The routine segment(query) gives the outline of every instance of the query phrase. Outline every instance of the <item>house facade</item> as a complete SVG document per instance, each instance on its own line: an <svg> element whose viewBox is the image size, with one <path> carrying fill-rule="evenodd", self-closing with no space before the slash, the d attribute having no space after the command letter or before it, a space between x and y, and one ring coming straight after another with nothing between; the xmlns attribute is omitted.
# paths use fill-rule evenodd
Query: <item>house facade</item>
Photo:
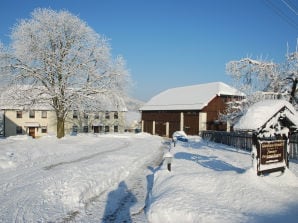
<svg viewBox="0 0 298 223"><path fill-rule="evenodd" d="M6 108L2 110L2 133L4 137L19 135L28 135L36 138L48 135L56 135L57 131L57 121L55 112L53 110L39 109L33 109L29 110ZM86 113L88 112L79 112L75 110L69 113L65 121L65 134L88 133L109 133L124 132L125 128L125 111L103 111Z"/></svg>
<svg viewBox="0 0 298 223"><path fill-rule="evenodd" d="M23 85L4 88L0 94L0 134L6 137L26 134L36 138L48 135L57 135L57 119L55 110L50 105L50 97L43 93L44 91L43 87L33 89L29 86ZM125 100L113 100L105 95L97 95L96 100L89 101L88 104L76 105L78 104L68 105L73 107L66 114L64 126L65 134L88 133L120 133L125 131L126 117L127 110ZM34 99L35 94L40 95L44 95L44 99L40 98L39 102Z"/></svg>
<svg viewBox="0 0 298 223"><path fill-rule="evenodd" d="M219 121L219 114L223 112L226 108L226 102L233 100L237 100L244 97L244 94L228 85L221 82L214 82L212 83L202 84L182 87L169 89L157 95L150 100L140 109L141 113L142 131L149 133L167 137L171 137L175 131L185 131L186 134L191 135L198 135L201 131L208 130L213 130L226 131L230 128L229 124Z"/></svg>

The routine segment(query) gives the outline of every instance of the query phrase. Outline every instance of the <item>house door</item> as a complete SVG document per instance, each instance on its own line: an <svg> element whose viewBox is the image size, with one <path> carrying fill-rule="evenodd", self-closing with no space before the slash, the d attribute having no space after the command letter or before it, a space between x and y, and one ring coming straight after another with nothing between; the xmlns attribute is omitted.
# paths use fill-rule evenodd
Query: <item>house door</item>
<svg viewBox="0 0 298 223"><path fill-rule="evenodd" d="M94 133L99 133L99 126L93 126Z"/></svg>
<svg viewBox="0 0 298 223"><path fill-rule="evenodd" d="M29 136L32 136L32 138L35 138L35 127L29 127Z"/></svg>

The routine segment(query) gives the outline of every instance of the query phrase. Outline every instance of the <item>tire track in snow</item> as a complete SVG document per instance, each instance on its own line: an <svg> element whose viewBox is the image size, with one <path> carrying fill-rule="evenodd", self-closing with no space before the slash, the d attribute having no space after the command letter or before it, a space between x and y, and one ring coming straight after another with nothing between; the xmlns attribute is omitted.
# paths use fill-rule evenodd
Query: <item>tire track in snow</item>
<svg viewBox="0 0 298 223"><path fill-rule="evenodd" d="M0 185L1 190L3 193L0 199L1 206L0 207L0 223L2 219L6 219L10 222L22 223L25 222L45 222L45 219L64 219L59 222L72 222L72 221L78 213L77 211L73 212L69 212L67 216L57 217L63 213L61 209L57 212L56 217L49 215L49 213L53 212L53 208L57 209L57 207L52 207L47 205L47 198L44 191L50 183L59 181L61 175L57 175L57 171L46 171L61 166L86 161L104 155L127 148L130 143L126 141L111 150L103 151L91 154L87 156L77 158L69 161L61 162L43 167L37 164L28 168L25 165L25 168L19 168L15 175L7 175L9 182L4 184ZM79 153L74 155L79 157ZM56 221L46 221L49 222L58 222ZM61 172L62 176L63 172Z"/></svg>
<svg viewBox="0 0 298 223"><path fill-rule="evenodd" d="M84 157L80 157L80 158L74 160L61 162L54 164L53 164L43 167L44 170L50 170L58 166L66 165L80 162L88 160L95 158L97 158L97 156L108 154L114 152L127 148L129 145L129 143L127 142L124 143L124 145L122 145L114 149L106 151L103 151L89 155Z"/></svg>
<svg viewBox="0 0 298 223"><path fill-rule="evenodd" d="M46 198L43 195L43 185L45 185L50 181L45 177L40 178L42 170L38 169L31 169L29 174L28 170L22 171L19 175L15 176L14 180L18 182L13 182L11 188L8 188L1 197L0 201L1 203L0 212L2 215L2 217L0 215L0 221L1 223L1 218L7 220L7 222L20 222L20 223L32 221L32 222L36 220L36 214L42 212ZM24 180L24 178L29 178L31 181ZM18 185L16 188L14 184ZM41 220L43 218L40 216Z"/></svg>

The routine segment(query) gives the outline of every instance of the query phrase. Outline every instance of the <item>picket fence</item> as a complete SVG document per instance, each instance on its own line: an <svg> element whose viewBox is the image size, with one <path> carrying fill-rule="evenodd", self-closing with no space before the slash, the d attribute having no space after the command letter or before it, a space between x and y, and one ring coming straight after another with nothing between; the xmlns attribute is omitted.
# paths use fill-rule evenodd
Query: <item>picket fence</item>
<svg viewBox="0 0 298 223"><path fill-rule="evenodd" d="M212 131L208 130L210 131L204 131L201 133L201 137L205 140L217 143L228 145L236 148L239 149L247 151L251 151L252 149L252 132L242 132L238 131L232 132L216 131ZM289 152L290 159L297 159L298 161L298 133L297 133L290 135L289 141L290 149L290 154Z"/></svg>

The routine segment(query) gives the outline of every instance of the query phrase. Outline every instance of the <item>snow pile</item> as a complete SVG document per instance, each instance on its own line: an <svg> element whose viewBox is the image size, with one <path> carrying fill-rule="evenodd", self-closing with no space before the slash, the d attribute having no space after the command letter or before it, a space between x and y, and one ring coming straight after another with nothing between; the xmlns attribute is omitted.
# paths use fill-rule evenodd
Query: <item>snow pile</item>
<svg viewBox="0 0 298 223"><path fill-rule="evenodd" d="M154 176L154 185L150 199L151 206L148 209L147 215L150 222L159 223L169 222L173 223L177 222L230 222L297 222L298 212L297 213L298 203L298 174L295 163L290 163L290 169L283 174L277 172L267 176L258 177L256 173L251 166L251 159L250 154L243 152L238 152L227 147L220 147L216 144L209 146L205 145L202 141L192 139L189 144L177 144L176 147L172 147L171 152L174 156L171 173L168 171L165 164ZM296 174L292 173L293 170Z"/></svg>

